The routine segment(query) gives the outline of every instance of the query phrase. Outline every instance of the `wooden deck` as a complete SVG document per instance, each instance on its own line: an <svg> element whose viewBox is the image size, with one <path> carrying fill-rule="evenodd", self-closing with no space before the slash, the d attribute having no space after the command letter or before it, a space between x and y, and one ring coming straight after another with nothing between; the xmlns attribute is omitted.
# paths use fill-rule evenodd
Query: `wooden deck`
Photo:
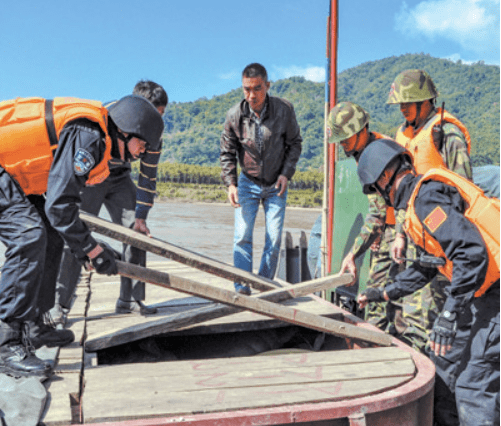
<svg viewBox="0 0 501 426"><path fill-rule="evenodd" d="M104 347L159 334L163 320L174 313L211 303L203 299L187 296L169 289L148 285L146 303L159 307L159 313L152 316L142 316L135 314L118 315L114 312L119 290L119 278L95 275L84 275L78 287L74 305L69 315L67 327L75 332L76 342L53 353L58 358L54 376L47 383L49 398L42 420L47 426L75 423L82 419L87 423L128 420L137 418L172 417L202 413L218 412L324 401L333 401L376 394L401 386L414 378L416 369L412 354L397 347L315 352L300 351L243 357L114 365L98 365L96 353L85 351L85 346ZM284 326L282 322L249 312L242 312L175 332L178 335L202 335L277 328ZM231 290L233 286L231 282L171 261L149 263L149 267ZM333 318L340 318L340 309L311 296L285 302L298 309Z"/></svg>

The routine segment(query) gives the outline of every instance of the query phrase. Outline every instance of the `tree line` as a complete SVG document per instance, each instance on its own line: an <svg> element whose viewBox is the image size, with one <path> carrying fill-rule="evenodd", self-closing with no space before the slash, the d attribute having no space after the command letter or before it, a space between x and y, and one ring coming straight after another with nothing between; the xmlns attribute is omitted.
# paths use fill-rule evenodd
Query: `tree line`
<svg viewBox="0 0 501 426"><path fill-rule="evenodd" d="M412 68L424 69L430 74L440 93L437 102L439 106L444 100L446 109L460 119L469 130L472 137L472 163L476 166L487 164L499 164L500 150L500 71L499 67L480 63L467 65L458 61L436 58L423 54L408 54L367 62L339 73L337 85L337 101L352 101L364 107L371 116L370 129L393 137L403 119L398 106L385 104L391 84L400 71ZM241 87L211 99L203 98L193 102L178 103L173 102L168 105L165 116L165 129L161 162L180 163L190 165L219 166L219 143L227 110L243 98ZM323 166L325 84L308 81L300 76L271 82L270 94L288 99L294 106L303 139L303 150L297 167L299 171L321 170Z"/></svg>
<svg viewBox="0 0 501 426"><path fill-rule="evenodd" d="M189 164L173 163L164 162L159 164L157 171L157 182L167 183L168 182L173 183L196 184L222 185L221 170L220 166L206 166ZM323 172L309 170L311 171L297 171L293 177L289 185L290 189L310 189L317 191L323 189ZM139 173L139 163L136 162L132 164L132 177L136 180Z"/></svg>

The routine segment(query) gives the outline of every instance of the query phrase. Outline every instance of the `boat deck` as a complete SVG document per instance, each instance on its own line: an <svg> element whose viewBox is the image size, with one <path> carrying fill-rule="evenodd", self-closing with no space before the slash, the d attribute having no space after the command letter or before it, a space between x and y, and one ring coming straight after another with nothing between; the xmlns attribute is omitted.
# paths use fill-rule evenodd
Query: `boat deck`
<svg viewBox="0 0 501 426"><path fill-rule="evenodd" d="M84 349L88 346L94 351L112 347L124 352L128 342L135 342L140 338L162 334L162 324L174 313L211 303L201 298L187 296L175 291L151 285L147 286L147 304L157 306L160 312L150 316L131 314L119 315L114 312L116 299L119 293L119 278L84 274L78 287L73 307L68 318L67 327L75 332L76 342L53 353L58 360L54 376L46 382L49 398L41 420L46 426L85 423L117 422L109 425L197 424L186 422L194 416L229 415L301 404L329 403L370 398L409 386L419 375L421 356L401 345L385 348L364 348L359 350L315 351L301 349L275 350L274 342L269 342L269 351L251 356L233 356L209 359L169 360L157 362L140 362L115 365L102 365L102 356ZM233 336L258 330L275 330L274 336L279 336L288 324L250 312L242 312L171 333L178 336L197 336L229 333ZM234 288L231 282L171 261L150 262L148 267L229 289ZM285 302L299 309L341 320L344 313L338 308L313 295ZM138 423L133 419L154 419L163 419L163 423ZM280 424L279 420L272 421L269 415L269 422L252 424ZM239 424L232 416L226 424Z"/></svg>

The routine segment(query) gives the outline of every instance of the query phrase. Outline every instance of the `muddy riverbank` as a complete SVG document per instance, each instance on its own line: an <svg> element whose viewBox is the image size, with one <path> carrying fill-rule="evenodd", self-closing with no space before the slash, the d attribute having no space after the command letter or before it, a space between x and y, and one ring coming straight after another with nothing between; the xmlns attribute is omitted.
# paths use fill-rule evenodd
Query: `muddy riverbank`
<svg viewBox="0 0 501 426"><path fill-rule="evenodd" d="M234 209L230 204L214 203L160 201L156 202L149 215L147 222L153 237L181 247L227 263L233 264L232 250L233 238ZM300 231L304 230L308 238L312 227L320 213L322 209L288 207L286 211L285 225L284 230L292 233L297 241ZM264 215L261 207L257 218L254 236L254 266L259 265L260 257L264 243ZM5 247L0 244L0 262L3 263L4 259ZM109 216L103 206L100 216L109 220ZM158 256L149 254L148 258L154 260L162 260ZM119 248L121 244L110 241L113 246Z"/></svg>
<svg viewBox="0 0 501 426"><path fill-rule="evenodd" d="M170 243L199 253L227 263L233 263L232 253L234 222L234 209L230 204L213 203L159 202L152 208L147 222L153 236ZM321 209L312 209L288 207L286 211L284 230L291 232L293 236L299 235L302 229L309 238L311 229L320 213ZM254 266L258 265L264 242L264 214L261 207L257 217L254 235ZM153 254L152 258L159 259Z"/></svg>

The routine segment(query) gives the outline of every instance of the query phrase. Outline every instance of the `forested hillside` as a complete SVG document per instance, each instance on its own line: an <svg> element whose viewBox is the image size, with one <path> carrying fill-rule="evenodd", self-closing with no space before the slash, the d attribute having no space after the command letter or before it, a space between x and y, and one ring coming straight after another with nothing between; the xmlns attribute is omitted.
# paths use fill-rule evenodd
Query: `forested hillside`
<svg viewBox="0 0 501 426"><path fill-rule="evenodd" d="M365 63L342 72L338 77L338 101L348 100L359 104L368 110L371 116L371 129L390 135L394 134L402 119L398 106L385 104L391 83L401 71L411 68L424 69L431 75L440 93L438 105L445 101L446 109L464 122L472 136L472 158L475 165L499 164L500 130L500 70L498 66L491 66L480 63L469 65L431 57L423 54L409 54ZM163 150L161 161L202 165L218 165L219 142L226 113L230 107L243 98L241 87L226 94L208 99L203 98L194 102L182 103L171 103L167 108ZM318 169L323 165L324 84L308 81L300 76L272 82L270 94L290 100L294 105L304 141L301 159L298 166L299 170Z"/></svg>

